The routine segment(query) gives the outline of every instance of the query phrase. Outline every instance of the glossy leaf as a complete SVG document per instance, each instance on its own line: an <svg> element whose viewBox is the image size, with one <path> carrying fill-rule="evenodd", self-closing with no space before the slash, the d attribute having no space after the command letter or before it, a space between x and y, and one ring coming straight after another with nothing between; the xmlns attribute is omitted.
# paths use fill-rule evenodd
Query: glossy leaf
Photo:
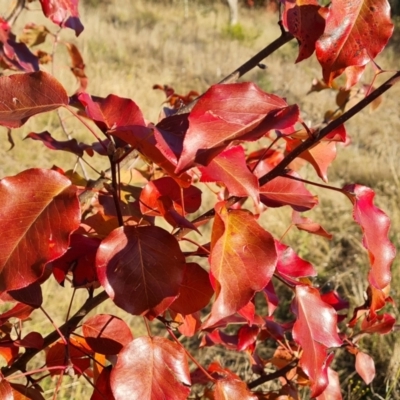
<svg viewBox="0 0 400 400"><path fill-rule="evenodd" d="M10 384L7 380L4 379L2 375L0 375L0 398L3 400L14 400L14 398L11 385Z"/></svg>
<svg viewBox="0 0 400 400"><path fill-rule="evenodd" d="M76 187L72 186L67 178L55 171L42 169L30 169L12 177L5 178L0 181L0 201L2 205L0 209L0 217L3 227L8 233L0 238L0 246L2 250L0 257L0 291L24 288L38 280L42 275L47 263L59 257L67 250L69 243L69 235L79 227L80 217L80 208L76 193Z"/></svg>
<svg viewBox="0 0 400 400"><path fill-rule="evenodd" d="M347 185L342 189L355 194L353 213L354 220L360 225L363 232L363 245L368 251L371 267L368 277L370 284L376 288L382 290L388 286L391 280L391 274L390 269L396 253L395 247L389 240L388 235L390 224L390 220L385 213L374 205L374 200L375 194L373 190L367 187L359 185Z"/></svg>
<svg viewBox="0 0 400 400"><path fill-rule="evenodd" d="M194 186L191 186L187 188L181 188L176 182L176 181L169 177L163 177L149 182L142 190L139 199L141 212L145 215L158 216L161 214L159 210L159 205L157 201L160 197L164 196L169 198L172 200L174 209L181 215L188 213L193 213L198 210L201 204L201 190Z"/></svg>
<svg viewBox="0 0 400 400"><path fill-rule="evenodd" d="M30 117L40 113L51 111L68 104L68 97L66 92L62 85L51 75L45 72L41 72L26 73L0 77L0 124L12 128L16 128L22 126Z"/></svg>
<svg viewBox="0 0 400 400"><path fill-rule="evenodd" d="M122 347L128 344L133 338L131 331L127 324L119 318L111 315L99 314L85 321L82 327L83 335L87 343L94 352L107 355L118 354Z"/></svg>
<svg viewBox="0 0 400 400"><path fill-rule="evenodd" d="M317 397L317 400L342 400L341 388L338 373L330 368L328 368L328 381L329 381L328 385L322 394Z"/></svg>
<svg viewBox="0 0 400 400"><path fill-rule="evenodd" d="M392 34L393 25L390 19L390 8L388 0L356 0L350 2L346 0L333 0L328 12L324 34L316 43L316 55L323 69L324 80L329 84L347 68L349 69L347 89L358 82L360 75L360 69L373 59L383 50Z"/></svg>
<svg viewBox="0 0 400 400"><path fill-rule="evenodd" d="M324 391L328 384L327 373L327 369L329 365L328 348L341 346L342 342L337 333L337 316L335 310L330 306L321 300L318 290L312 287L301 285L297 285L292 309L297 318L293 328L293 338L304 350L300 360L300 365L311 381L311 397L315 397L319 395Z"/></svg>
<svg viewBox="0 0 400 400"><path fill-rule="evenodd" d="M165 230L154 226L146 226L144 227L122 227L115 230L100 244L96 259L97 271L100 282L114 303L126 311L134 315L143 315L148 313L153 316L159 315L174 301L178 294L184 275L185 259L175 238Z"/></svg>
<svg viewBox="0 0 400 400"><path fill-rule="evenodd" d="M304 183L287 177L281 177L279 176L260 187L260 199L262 203L269 207L280 207L285 205L289 205L295 210L301 212L309 210L318 204L318 199L307 190ZM287 175L299 178L299 175L294 172L289 172Z"/></svg>
<svg viewBox="0 0 400 400"><path fill-rule="evenodd" d="M79 0L39 0L41 4L44 15L48 18L53 22L61 27L67 27L72 29L75 31L76 37L80 35L84 28L79 18L78 4Z"/></svg>
<svg viewBox="0 0 400 400"><path fill-rule="evenodd" d="M360 351L356 353L356 358L355 367L357 372L361 377L365 383L365 384L369 385L371 383L375 376L375 364L373 359L367 354L361 351Z"/></svg>
<svg viewBox="0 0 400 400"><path fill-rule="evenodd" d="M298 256L291 247L285 245L276 240L275 239L275 244L278 257L278 260L276 268L278 272L282 275L287 276L291 278L297 278L310 276L314 276L317 274L313 266L308 262Z"/></svg>
<svg viewBox="0 0 400 400"><path fill-rule="evenodd" d="M178 400L186 400L190 391L189 387L190 383L189 369L184 349L179 345L161 337L141 337L134 340L122 349L118 356L117 362L111 373L111 385L112 391L116 400L124 400L128 399L132 400L155 399Z"/></svg>
<svg viewBox="0 0 400 400"><path fill-rule="evenodd" d="M111 389L110 379L111 373L111 366L104 368L103 369L95 383L94 390L90 400L115 400L114 396Z"/></svg>
<svg viewBox="0 0 400 400"><path fill-rule="evenodd" d="M189 115L189 128L185 136L183 144L183 151L175 172L179 173L189 168L195 163L207 166L213 158L224 150L232 141L241 139L252 140L258 139L272 129L281 129L294 125L298 118L298 107L289 107L285 100L274 95L264 92L252 83L214 85L200 98ZM259 131L255 131L259 125L263 128Z"/></svg>
<svg viewBox="0 0 400 400"><path fill-rule="evenodd" d="M295 211L293 211L292 216L292 223L300 230L301 230L317 235L322 236L330 240L332 239L333 235L328 232L319 224L306 217L302 217L299 212Z"/></svg>
<svg viewBox="0 0 400 400"><path fill-rule="evenodd" d="M215 386L213 394L214 394L214 400L240 399L243 400L257 400L258 398L257 396L251 393L247 387L246 383L238 379L234 379L224 379L218 380Z"/></svg>
<svg viewBox="0 0 400 400"><path fill-rule="evenodd" d="M294 2L285 1L284 4L283 23L287 30L295 36L299 44L299 54L296 60L297 63L311 56L315 49L316 42L324 32L326 8L320 6L316 0L297 0Z"/></svg>
<svg viewBox="0 0 400 400"><path fill-rule="evenodd" d="M180 286L179 297L171 304L170 309L183 315L192 314L204 308L209 302L214 292L210 282L209 275L202 267L196 263L187 263L185 267L184 277Z"/></svg>
<svg viewBox="0 0 400 400"><path fill-rule="evenodd" d="M333 161L336 157L336 142L322 141L313 147L303 153L298 157L305 160L311 164L320 178L325 182L328 182L327 172L328 168ZM302 141L294 139L285 138L287 145L286 151L289 152L302 143Z"/></svg>
<svg viewBox="0 0 400 400"><path fill-rule="evenodd" d="M244 325L239 329L238 334L238 345L237 349L238 351L242 351L246 350L255 346L255 343L257 339L257 337L260 331L259 327L255 325L251 326L247 325Z"/></svg>
<svg viewBox="0 0 400 400"><path fill-rule="evenodd" d="M392 315L384 313L386 314L378 315L374 318L364 318L361 324L361 328L362 332L371 334L376 333L382 334L386 334L392 331L396 322L396 320Z"/></svg>
<svg viewBox="0 0 400 400"><path fill-rule="evenodd" d="M11 318L15 318L21 320L19 321L23 321L27 319L31 314L34 310L34 308L25 304L19 303L18 302L15 306L8 311L1 314L0 317L0 325L1 325Z"/></svg>
<svg viewBox="0 0 400 400"><path fill-rule="evenodd" d="M217 214L213 229L212 248L210 257L211 269L211 275L215 284L216 300L213 305L210 318L206 321L205 326L211 326L223 318L231 315L238 311L249 302L257 291L263 290L270 280L275 269L277 258L273 236L257 224L254 216L246 211L226 209L219 203L216 209Z"/></svg>
<svg viewBox="0 0 400 400"><path fill-rule="evenodd" d="M224 184L227 188L230 195L241 197L251 197L255 203L259 203L259 189L258 180L254 174L250 172L247 166L243 147L239 146L235 146L230 148L213 158L207 167L200 167L201 177L201 182L219 182Z"/></svg>

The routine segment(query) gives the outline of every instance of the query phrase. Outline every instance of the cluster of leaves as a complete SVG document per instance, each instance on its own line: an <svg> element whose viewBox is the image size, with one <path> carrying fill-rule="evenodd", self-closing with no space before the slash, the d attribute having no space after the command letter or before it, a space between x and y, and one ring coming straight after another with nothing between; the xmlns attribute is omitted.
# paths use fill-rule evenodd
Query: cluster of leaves
<svg viewBox="0 0 400 400"><path fill-rule="evenodd" d="M111 95L103 99L88 94L84 62L76 46L66 43L80 88L72 95L40 64L51 62L53 54L31 50L49 37L57 44L60 38L45 26L27 25L18 40L7 20L1 21L1 66L18 73L0 77L0 124L10 129L20 127L33 115L62 108L71 112L93 135L97 142L90 144L55 140L50 132L30 133L27 138L39 140L50 149L72 152L80 158L98 153L109 161L110 168L94 182L79 176L73 171L30 169L0 181L2 234L0 265L0 299L13 305L0 316L0 353L7 362L0 375L0 392L3 399L41 399L40 381L47 370L52 375L78 374L87 377L94 387L92 399L187 399L193 385L201 386L204 399L299 399L299 389L308 388L311 398L342 399L338 374L330 367L337 347L355 355L355 368L365 382L370 384L375 374L373 359L358 346L360 337L370 334L385 334L393 330L395 319L382 309L390 300L391 265L396 252L388 237L390 220L374 203L374 190L354 183L340 188L327 186L327 169L335 157L337 144L348 141L343 123L377 99L400 78L399 72L378 88L367 87L362 100L346 111L345 107L367 64L383 50L393 30L387 0L334 0L327 9L314 0L283 1L282 36L221 82L196 99L197 94L178 95L169 87L154 86L165 91L171 108L165 108L157 124L149 123L133 100ZM313 283L315 268L257 222L259 215L271 208L291 206L293 227L331 239L331 235L319 224L301 214L317 206L318 198L310 192L305 182L344 194L352 204L354 221L360 226L370 263L364 304L358 305L346 321L349 303L335 291L321 293ZM301 119L299 107L250 83L231 83L292 38L299 42L298 62L315 54L322 67L323 81L315 82L314 91L334 85L333 80L344 73L347 80L338 100L339 111L327 114L322 126L307 126ZM52 276L62 285L67 281L88 293L88 298L79 311L44 339L38 332L26 332L31 311L42 306L42 284ZM178 338L202 335L201 346L219 345L247 354L257 379L244 383L236 373L215 362L207 366L200 364ZM112 315L97 315L85 319L87 313L107 298L130 314L143 317L147 325L155 320L163 324L168 335L134 338L126 322ZM83 28L78 16L78 0L40 1L45 15L62 28L73 28L78 36ZM278 281L291 291L292 322L280 323L273 314L284 299L275 290ZM197 182L218 184L214 207L195 218L203 200ZM27 371L27 363L42 350L47 354L44 369ZM268 340L276 348L273 357L264 360L257 353L258 346ZM301 166L311 164L320 182L309 182L301 178ZM269 140L270 145L248 154L245 143ZM269 306L264 310L256 307L255 296L259 292ZM12 382L19 370L27 377L26 386ZM203 233L201 244L186 236L193 231ZM259 385L276 379L274 389L256 390ZM212 220L209 238L201 225ZM239 328L227 335L226 328L233 325ZM181 243L191 243L190 250L183 251Z"/></svg>

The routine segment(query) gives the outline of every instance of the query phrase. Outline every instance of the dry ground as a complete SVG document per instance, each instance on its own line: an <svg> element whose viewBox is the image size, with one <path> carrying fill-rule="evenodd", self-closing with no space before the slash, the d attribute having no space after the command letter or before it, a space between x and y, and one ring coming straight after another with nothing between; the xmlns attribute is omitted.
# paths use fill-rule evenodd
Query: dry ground
<svg viewBox="0 0 400 400"><path fill-rule="evenodd" d="M89 79L89 93L104 96L111 93L132 99L140 106L148 120L156 121L164 100L163 93L151 90L154 83L172 85L180 94L192 89L202 92L233 70L279 35L276 16L268 15L259 10L242 10L240 26L231 31L227 29L227 9L216 2L206 1L190 2L186 11L182 2L153 1L87 0L80 13L86 30L77 40L69 33L62 37L77 44L87 65L86 72ZM349 147L340 150L338 158L329 171L330 184L340 186L346 183L360 183L374 188L377 194L376 201L392 218L391 238L400 249L400 160L400 122L398 101L400 90L400 85L388 92L381 107L373 113L365 110L346 126L353 141ZM321 206L309 215L323 223L324 227L336 236L330 242L292 231L285 237L301 255L313 263L321 274L321 284L328 282L350 298L354 305L362 303L367 265L367 257L360 243L360 231L351 218L351 205L340 195L311 188L320 195ZM305 121L316 123L321 121L326 110L335 108L335 93L327 91L307 95L312 79L320 77L320 68L315 61L309 60L295 66L296 46L290 43L265 61L268 69L251 71L244 79L254 81L264 90L286 97L289 103L299 103ZM394 334L383 337L365 338L361 344L377 361L377 378L367 389L353 372L354 360L347 355L340 356L335 366L339 373L347 399L376 398L372 393L376 392L385 399L399 399L400 339ZM2 160L0 178L33 167L50 167L54 164L67 169L74 166L76 159L68 154L50 152L37 142L21 140L31 131L39 132L47 129L58 138L64 140L57 114L33 118L26 126L14 132L15 147L11 152L5 134L1 136L0 156ZM59 289L50 281L44 289L46 297L44 306L58 324L63 321L71 293L69 289ZM72 93L77 86L68 67L68 57L64 47L59 44L54 73ZM264 225L279 237L286 231L289 219L288 209L269 211L262 221ZM91 389L87 383L77 384L76 378L64 384L58 399L86 399ZM378 59L378 64L385 69L399 69L398 48L395 42ZM66 114L62 115L73 136L80 140L93 141L85 129ZM40 311L33 313L34 322L44 335L53 329ZM144 327L140 319L117 311L131 325L136 335L144 333ZM393 297L397 304L400 300L398 288L400 279L399 264L396 260L393 270ZM27 21L38 21L39 13L25 13L18 22L20 27ZM97 169L107 169L103 160L90 160ZM110 302L102 305L99 312L115 312ZM52 398L52 384L48 383L47 398ZM77 306L84 296L82 292L73 303ZM364 78L365 83L369 82L372 75L370 70ZM310 169L307 177L316 179ZM43 21L49 28L55 31L49 22ZM34 2L32 8L39 7Z"/></svg>

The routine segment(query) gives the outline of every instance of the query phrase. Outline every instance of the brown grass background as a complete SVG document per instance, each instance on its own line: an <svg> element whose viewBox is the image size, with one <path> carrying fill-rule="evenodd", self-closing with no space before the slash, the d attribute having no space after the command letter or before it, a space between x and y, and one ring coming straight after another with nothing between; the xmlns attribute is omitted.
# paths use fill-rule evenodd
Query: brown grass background
<svg viewBox="0 0 400 400"><path fill-rule="evenodd" d="M268 14L262 9L240 9L240 25L228 29L228 11L222 2L202 1L189 1L186 9L183 1L107 0L103 1L85 0L81 6L81 19L86 29L77 40L71 32L61 32L61 39L77 44L84 59L89 82L88 93L105 97L110 93L133 99L140 107L148 120L156 122L164 100L162 92L151 90L154 84L169 84L182 94L192 89L202 92L236 68L278 36L277 16ZM387 92L380 108L373 112L366 109L345 126L352 139L351 145L340 150L337 159L329 170L330 185L342 186L346 183L358 183L372 187L376 192L376 202L392 219L390 238L400 248L400 160L400 130L399 105L400 85ZM320 196L320 206L309 214L335 236L331 242L292 229L284 239L319 270L321 285L330 285L349 298L353 307L363 303L363 293L366 287L367 256L361 244L359 227L352 221L351 204L339 193L310 189ZM254 81L264 90L287 98L287 102L299 104L304 119L310 124L320 123L326 110L335 110L335 93L328 90L307 95L313 78L321 77L320 67L313 58L295 66L297 44L293 42L286 45L266 60L267 70L256 69L242 79ZM377 378L367 388L354 371L354 358L346 353L339 353L333 366L339 372L345 399L399 399L400 341L397 333L384 336L365 337L359 346L373 356L377 364ZM33 167L49 168L54 164L66 169L74 168L77 159L71 154L50 151L38 142L22 139L30 132L47 130L60 140L65 140L56 112L33 118L23 127L12 132L16 147L10 151L5 130L0 130L0 178ZM44 286L44 307L58 325L63 322L72 290L59 288L52 280ZM61 42L57 48L54 69L55 75L72 94L78 86L69 69L69 57ZM82 378L72 377L62 382L57 399L88 399L92 389ZM262 216L261 223L279 238L286 232L290 219L290 209L270 210ZM399 69L399 44L394 39L376 62L384 69ZM44 23L53 33L58 29L41 17L38 2L28 5L33 11L23 13L14 30L17 34L26 22ZM99 307L98 312L114 313L124 318L131 325L135 335L146 334L142 320L115 309L109 301ZM242 370L241 355L226 354L218 350L212 353L202 350L199 355L205 362L213 357ZM61 113L71 135L79 140L95 141L83 126L65 113ZM45 335L54 329L40 311L34 311L30 325ZM397 305L399 300L399 263L396 259L393 268L392 295ZM53 398L54 383L49 379L44 383L46 400ZM87 159L95 168L106 170L108 166L103 159ZM83 291L75 296L73 309L77 308L86 296ZM374 73L369 69L363 78L363 83L370 83ZM311 168L306 168L306 178L318 180ZM10 2L2 0L4 15ZM49 39L44 47L50 52L52 44ZM398 315L396 305L388 311ZM376 85L386 79L386 75L378 78Z"/></svg>

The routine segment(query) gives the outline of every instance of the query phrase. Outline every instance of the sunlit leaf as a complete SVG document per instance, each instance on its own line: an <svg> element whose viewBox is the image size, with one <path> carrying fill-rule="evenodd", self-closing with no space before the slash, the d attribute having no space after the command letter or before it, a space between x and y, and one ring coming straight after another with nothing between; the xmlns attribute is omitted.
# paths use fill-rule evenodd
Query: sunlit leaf
<svg viewBox="0 0 400 400"><path fill-rule="evenodd" d="M328 384L327 369L329 365L328 348L341 346L342 342L337 333L337 316L335 310L321 299L319 292L315 288L303 285L297 285L292 309L297 318L293 328L293 338L304 350L301 357L300 362L301 367L311 380L311 397L318 396L324 391Z"/></svg>
<svg viewBox="0 0 400 400"><path fill-rule="evenodd" d="M241 139L256 140L272 129L281 129L294 125L298 118L298 107L289 107L285 100L275 95L269 94L264 92L252 83L214 85L200 98L189 115L189 128L184 138L183 149L176 171L181 172L189 168L195 163L206 165L218 154L222 152L232 141ZM255 131L258 126L262 126L261 131Z"/></svg>
<svg viewBox="0 0 400 400"><path fill-rule="evenodd" d="M83 336L84 336L88 344L94 352L107 355L118 354L122 347L128 344L133 338L131 331L127 324L119 318L112 315L98 314L85 321L82 327Z"/></svg>
<svg viewBox="0 0 400 400"><path fill-rule="evenodd" d="M213 305L210 318L206 321L205 326L211 326L223 318L231 315L238 311L249 302L257 291L263 290L270 280L275 269L277 258L273 237L256 222L255 217L246 211L236 210L227 210L219 203L216 209L217 213L215 227L218 233L213 232L212 249L210 257L211 269L211 274L215 283L216 300ZM222 226L222 231L218 226Z"/></svg>
<svg viewBox="0 0 400 400"><path fill-rule="evenodd" d="M19 127L25 123L31 116L41 113L51 111L68 104L68 97L66 92L62 85L51 75L45 72L41 72L26 73L0 77L0 124L8 127L15 128Z"/></svg>
<svg viewBox="0 0 400 400"><path fill-rule="evenodd" d="M357 372L361 377L367 386L371 383L375 376L376 371L375 370L375 365L374 361L371 356L361 351L360 351L356 354L356 358L355 367Z"/></svg>
<svg viewBox="0 0 400 400"><path fill-rule="evenodd" d="M371 189L367 187L359 185L347 185L342 189L355 194L353 213L354 220L360 225L363 232L363 245L368 251L371 267L368 275L368 279L371 285L378 289L382 290L387 287L391 280L391 275L390 268L395 257L396 251L394 246L389 239L388 234L390 226L390 220L386 214L380 209L374 205L375 192Z"/></svg>
<svg viewBox="0 0 400 400"><path fill-rule="evenodd" d="M35 282L43 275L45 264L59 257L67 250L69 243L69 235L80 226L80 209L75 187L71 185L67 178L55 171L42 169L30 169L12 177L5 178L0 181L0 217L3 229L8 233L0 237L0 246L2 250L0 257L0 291L21 289Z"/></svg>
<svg viewBox="0 0 400 400"><path fill-rule="evenodd" d="M254 174L250 172L246 164L244 149L240 146L236 146L230 148L213 158L208 166L199 168L202 175L201 178L201 182L219 182L224 184L227 188L230 195L242 197L251 197L256 204L259 200L258 188L259 190L258 180Z"/></svg>
<svg viewBox="0 0 400 400"><path fill-rule="evenodd" d="M224 379L218 380L215 385L214 392L214 399L217 400L237 399L246 400L257 400L258 398L257 396L251 393L247 387L246 383L238 379L234 379Z"/></svg>
<svg viewBox="0 0 400 400"><path fill-rule="evenodd" d="M41 4L44 15L48 18L53 22L61 27L67 27L72 29L75 31L76 37L80 35L84 28L79 18L79 14L78 7L79 0L39 0Z"/></svg>
<svg viewBox="0 0 400 400"><path fill-rule="evenodd" d="M188 362L187 364L186 354L183 347L164 338L158 337L141 337L134 340L122 349L118 356L117 362L111 373L111 385L112 391L116 400L124 400L163 399L186 400L189 393L190 380Z"/></svg>
<svg viewBox="0 0 400 400"><path fill-rule="evenodd" d="M324 31L325 25L325 18L326 8L320 6L316 0L297 0L294 2L285 1L284 4L285 8L283 14L283 22L288 31L295 36L299 44L299 54L296 60L297 63L311 56L315 49L315 44Z"/></svg>
<svg viewBox="0 0 400 400"><path fill-rule="evenodd" d="M390 18L390 8L388 0L356 0L350 2L346 0L333 0L328 12L324 34L316 43L316 55L323 69L324 80L329 84L347 68L351 70L348 77L347 88L359 80L361 70L368 62L372 60L383 50L392 34L393 30L393 24Z"/></svg>

